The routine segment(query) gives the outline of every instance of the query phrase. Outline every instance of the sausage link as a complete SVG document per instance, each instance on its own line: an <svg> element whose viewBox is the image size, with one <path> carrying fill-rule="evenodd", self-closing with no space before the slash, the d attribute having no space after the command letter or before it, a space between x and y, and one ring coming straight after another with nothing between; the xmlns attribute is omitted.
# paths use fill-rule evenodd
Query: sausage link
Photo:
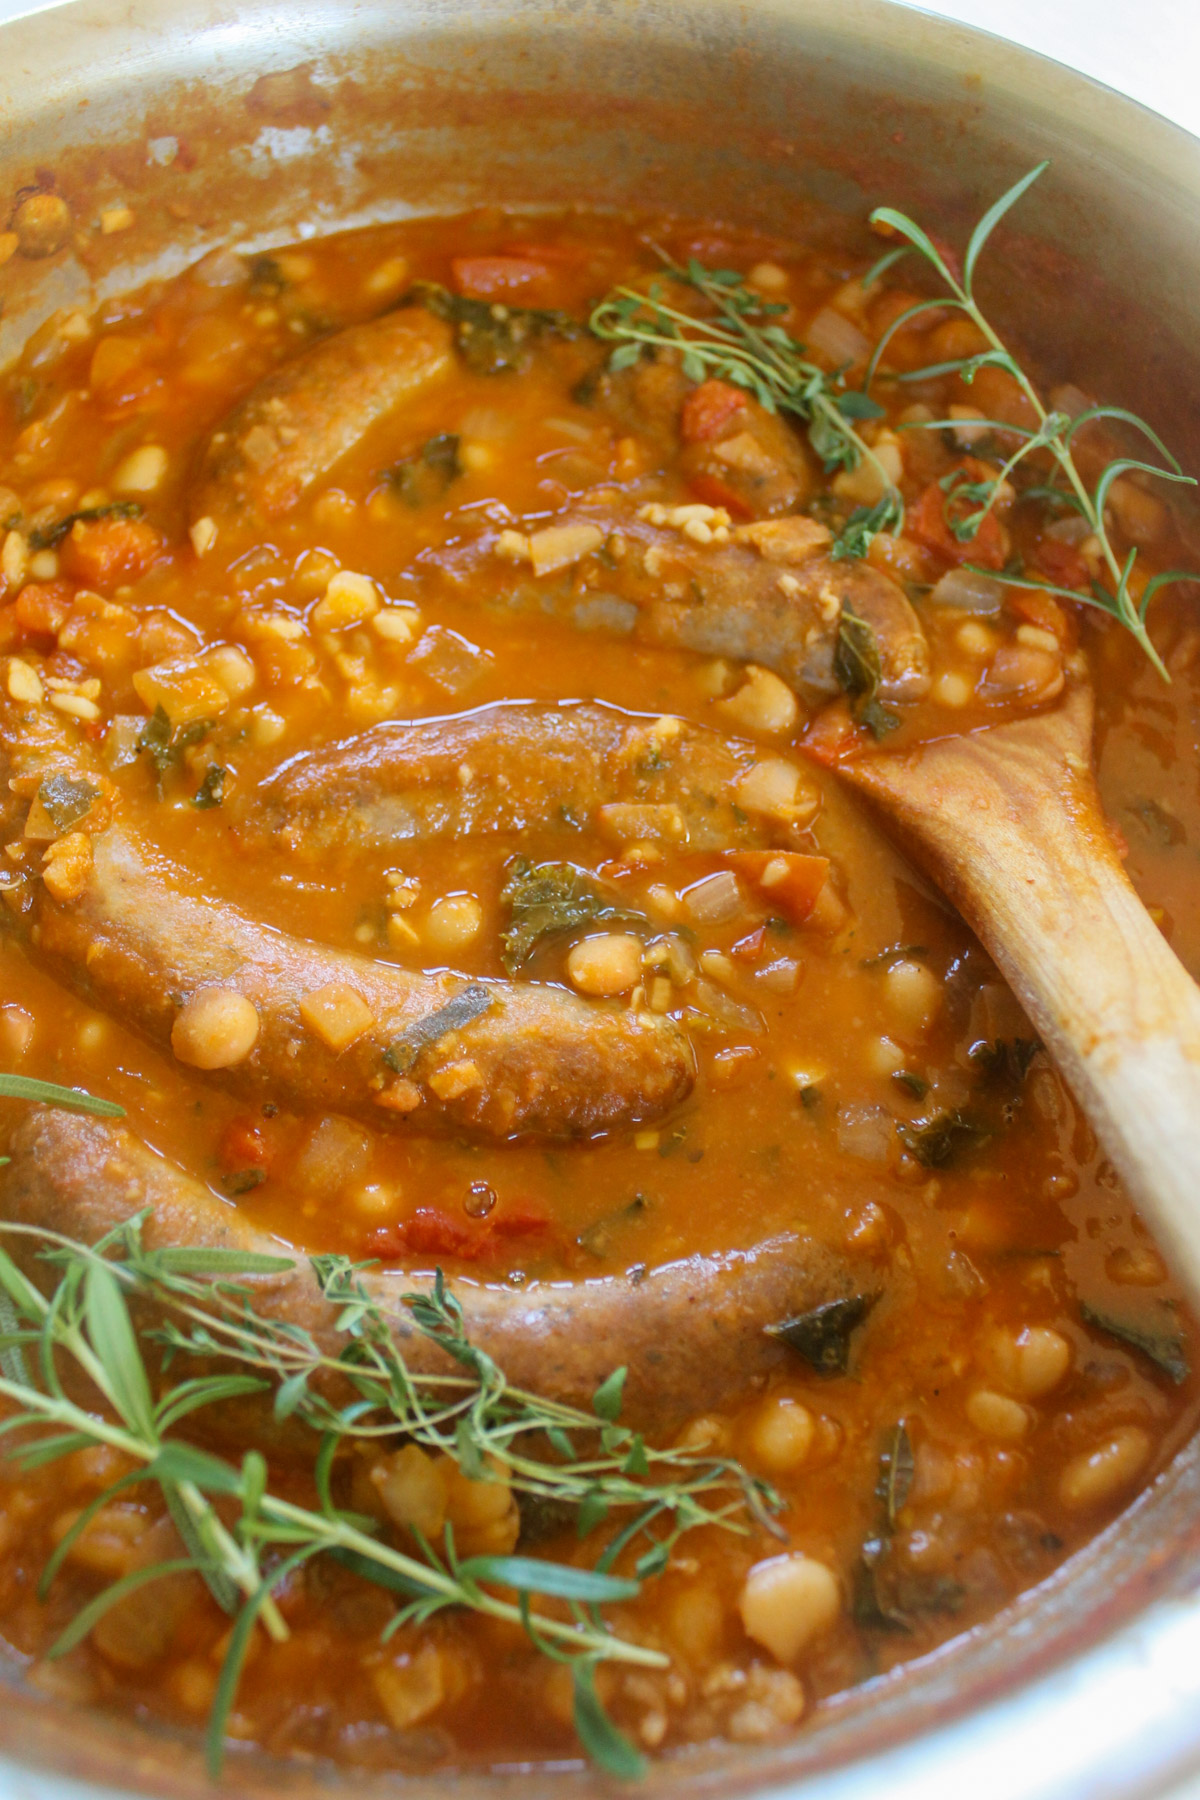
<svg viewBox="0 0 1200 1800"><path fill-rule="evenodd" d="M786 1367L791 1353L764 1328L851 1292L851 1272L841 1256L814 1239L785 1232L743 1252L692 1256L657 1268L579 1281L536 1281L518 1290L455 1278L448 1283L462 1305L471 1339L494 1358L513 1385L583 1408L617 1364L628 1366L624 1415L641 1428L667 1429L695 1413L734 1403L776 1369ZM146 1207L151 1210L144 1239L150 1248L181 1245L282 1253L279 1241L249 1226L230 1203L149 1149L124 1127L37 1107L18 1125L11 1139L12 1164L0 1177L4 1217L90 1242ZM291 1275L248 1278L271 1317L299 1325L330 1350L343 1343L307 1263L299 1259ZM392 1314L393 1330L411 1369L419 1374L458 1372L439 1348L417 1331L399 1298L423 1279L409 1269L369 1271L365 1284Z"/></svg>

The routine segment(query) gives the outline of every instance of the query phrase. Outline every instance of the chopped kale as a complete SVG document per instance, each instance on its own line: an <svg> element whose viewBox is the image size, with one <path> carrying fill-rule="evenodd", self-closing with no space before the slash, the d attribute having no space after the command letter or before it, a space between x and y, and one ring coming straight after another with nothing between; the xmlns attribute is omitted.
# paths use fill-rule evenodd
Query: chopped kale
<svg viewBox="0 0 1200 1800"><path fill-rule="evenodd" d="M1179 818L1154 798L1150 797L1128 803L1126 810L1136 818L1152 841L1160 848L1166 849L1183 843L1186 837L1185 829Z"/></svg>
<svg viewBox="0 0 1200 1800"><path fill-rule="evenodd" d="M158 792L161 799L166 775L181 764L184 753L198 743L214 729L215 721L208 719L195 720L174 729L165 710L160 703L145 724L137 740L137 752L147 755L155 770Z"/></svg>
<svg viewBox="0 0 1200 1800"><path fill-rule="evenodd" d="M840 686L850 697L853 717L878 739L899 726L899 718L885 709L876 699L882 676L882 665L877 640L872 626L846 601L842 606L833 661L833 672Z"/></svg>
<svg viewBox="0 0 1200 1800"><path fill-rule="evenodd" d="M915 1460L905 1420L900 1420L891 1433L880 1460L879 1496L884 1505L889 1529L895 1530L898 1515L906 1503L915 1474Z"/></svg>
<svg viewBox="0 0 1200 1800"><path fill-rule="evenodd" d="M923 1167L940 1168L949 1165L963 1149L979 1143L990 1135L987 1129L956 1110L939 1114L921 1125L898 1125L897 1132L905 1148Z"/></svg>
<svg viewBox="0 0 1200 1800"><path fill-rule="evenodd" d="M232 1172L221 1179L222 1190L231 1196L238 1196L251 1191L261 1185L266 1179L265 1171L254 1166Z"/></svg>
<svg viewBox="0 0 1200 1800"><path fill-rule="evenodd" d="M637 1193L630 1202L596 1220L581 1233L577 1239L578 1245L590 1254L599 1258L605 1256L609 1251L614 1230L634 1220L649 1208L650 1200L645 1194Z"/></svg>
<svg viewBox="0 0 1200 1800"><path fill-rule="evenodd" d="M901 511L895 491L884 494L872 507L858 506L852 511L833 540L829 553L832 560L860 559L866 555L874 536L882 532L892 532L901 521Z"/></svg>
<svg viewBox="0 0 1200 1800"><path fill-rule="evenodd" d="M1120 1317L1093 1307L1085 1302L1080 1302L1080 1315L1085 1324L1112 1337L1143 1354L1176 1385L1182 1384L1190 1375L1190 1360L1185 1336L1169 1303L1160 1301L1158 1305L1167 1316L1162 1327L1157 1329L1152 1324Z"/></svg>
<svg viewBox="0 0 1200 1800"><path fill-rule="evenodd" d="M429 438L417 453L392 466L386 473L385 479L394 492L410 506L415 507L442 497L452 482L464 472L459 458L460 438L456 433L441 433Z"/></svg>
<svg viewBox="0 0 1200 1800"><path fill-rule="evenodd" d="M522 308L455 295L438 283L419 280L411 288L403 304L419 304L454 327L457 346L468 367L476 374L493 375L527 368L531 346L540 339L549 336L569 340L585 336L585 327L566 313L545 309Z"/></svg>
<svg viewBox="0 0 1200 1800"><path fill-rule="evenodd" d="M823 1303L802 1314L766 1328L768 1334L780 1340L806 1360L819 1375L833 1376L844 1374L848 1368L853 1332L864 1322L878 1299L878 1294L859 1294Z"/></svg>
<svg viewBox="0 0 1200 1800"><path fill-rule="evenodd" d="M1042 1047L1038 1039L1015 1038L1010 1040L998 1038L994 1043L980 1042L970 1048L969 1058L988 1076L1015 1088L1021 1086L1037 1053Z"/></svg>
<svg viewBox="0 0 1200 1800"><path fill-rule="evenodd" d="M142 517L143 509L139 502L123 501L105 504L73 512L52 523L34 530L29 535L30 548L36 551L56 547L70 532L76 523L89 523L105 519L130 519Z"/></svg>
<svg viewBox="0 0 1200 1800"><path fill-rule="evenodd" d="M196 793L192 799L192 805L202 810L220 807L223 801L224 784L229 772L225 766L210 764Z"/></svg>
<svg viewBox="0 0 1200 1800"><path fill-rule="evenodd" d="M100 790L85 780L71 778L64 775L52 775L44 778L38 788L37 799L58 833L66 833L87 816L93 804L100 796Z"/></svg>
<svg viewBox="0 0 1200 1800"><path fill-rule="evenodd" d="M384 1060L391 1069L402 1074L411 1069L421 1052L447 1035L468 1025L491 1007L494 997L489 988L473 982L432 1013L413 1022L392 1042L384 1053Z"/></svg>
<svg viewBox="0 0 1200 1800"><path fill-rule="evenodd" d="M930 1086L929 1082L913 1071L902 1069L894 1072L892 1078L895 1083L905 1089L919 1100L923 1100L928 1093Z"/></svg>
<svg viewBox="0 0 1200 1800"><path fill-rule="evenodd" d="M534 864L520 857L514 863L499 897L510 909L510 924L502 939L504 966L510 975L522 966L545 938L595 922L643 923L644 916L623 906L618 898L587 872L569 863Z"/></svg>

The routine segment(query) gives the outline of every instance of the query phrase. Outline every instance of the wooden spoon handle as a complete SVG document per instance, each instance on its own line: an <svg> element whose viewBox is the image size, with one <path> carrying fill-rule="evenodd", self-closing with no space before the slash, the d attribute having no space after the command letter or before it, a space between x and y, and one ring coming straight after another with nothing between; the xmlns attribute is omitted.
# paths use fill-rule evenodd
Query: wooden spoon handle
<svg viewBox="0 0 1200 1800"><path fill-rule="evenodd" d="M1078 688L1055 713L929 745L903 756L882 756L843 767L844 774L882 806L992 955L1076 1094L1133 1198L1163 1239L1195 1301L1200 1299L1200 992L1155 926L1125 874L1102 814L1090 763L1091 703L1087 689Z"/></svg>

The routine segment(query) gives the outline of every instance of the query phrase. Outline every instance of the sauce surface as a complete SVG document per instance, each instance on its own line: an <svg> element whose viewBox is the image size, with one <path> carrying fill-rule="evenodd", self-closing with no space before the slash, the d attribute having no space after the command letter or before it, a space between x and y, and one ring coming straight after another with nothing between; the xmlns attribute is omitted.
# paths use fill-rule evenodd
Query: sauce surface
<svg viewBox="0 0 1200 1800"><path fill-rule="evenodd" d="M356 232L247 260L219 251L177 281L45 326L6 381L0 420L0 656L16 777L0 902L0 1067L118 1101L131 1131L249 1224L289 1246L510 1289L628 1274L794 1234L838 1256L861 1308L832 1375L799 1350L734 1400L658 1428L736 1456L783 1492L785 1541L699 1530L618 1617L623 1634L667 1652L665 1671L600 1671L612 1716L643 1748L771 1736L825 1698L965 1631L1051 1572L1163 1468L1197 1423L1182 1296L1087 1125L983 949L838 781L837 757L873 747L857 695L835 676L845 603L827 581L876 581L886 750L1053 706L1067 680L1095 686L1099 786L1134 883L1188 969L1199 971L1196 623L1169 592L1151 614L1169 688L1111 618L1018 588L931 597L966 554L953 529L955 492L1004 460L973 414L1020 420L1020 397L997 370L903 385L885 377L974 351L961 322L935 314L892 339L866 437L904 491L909 523L856 562L827 559L832 536L880 496L869 470L826 472L798 433L719 380L691 381L668 354L615 373L584 323L599 296L657 271L655 249L739 272L825 367L856 366L911 297L817 251L671 220L487 215ZM321 1090L369 1038L376 1016L345 971L308 988L294 1078L261 1037L236 1055L243 1016L157 983L78 952L73 932L113 821L134 835L165 898L236 909L275 935L438 980L441 1004L479 993L493 1020L531 983L575 997L581 1035L628 1014L654 1057L683 1059L670 1092L619 1080L597 1125L567 1055L549 1083L566 1131L497 1127L470 1011L433 1037L400 1033L368 1081ZM317 1563L288 1581L289 1641L254 1650L229 1729L237 1740L369 1766L571 1753L569 1683L516 1632L456 1612L380 1643L392 1603L382 1591ZM196 1581L163 1604L154 1643L118 1623L56 1664L39 1659L82 1598L133 1564L158 1515L135 1496L107 1507L42 1603L35 1573L74 1514L120 1467L93 1450L42 1476L0 1469L0 1634L46 1688L195 1725L211 1703L227 1621ZM349 362L257 403L254 390L379 319L409 321L429 365L364 428L336 438ZM973 547L994 571L1011 561L1084 588L1090 545L1048 506L1010 490ZM1115 529L1159 567L1178 559L1171 516L1151 486L1125 482L1114 496ZM814 634L773 660L715 615L802 599ZM448 1516L476 1549L513 1550L521 1519L451 1494ZM21 772L14 743L36 727L52 765L95 782L84 801ZM787 1599L782 1634L760 1569L782 1555L824 1570ZM311 479L296 470L325 433L339 453ZM0 1134L18 1130L24 1107L0 1101ZM403 722L435 721L415 750Z"/></svg>

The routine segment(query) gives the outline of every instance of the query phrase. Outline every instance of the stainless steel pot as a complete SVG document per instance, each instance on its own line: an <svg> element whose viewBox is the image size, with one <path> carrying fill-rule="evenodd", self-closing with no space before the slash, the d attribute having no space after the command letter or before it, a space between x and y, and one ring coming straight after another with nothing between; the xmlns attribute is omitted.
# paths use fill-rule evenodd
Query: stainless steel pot
<svg viewBox="0 0 1200 1800"><path fill-rule="evenodd" d="M803 234L818 206L833 209L846 240L858 239L868 207L883 199L917 209L952 236L1012 179L1045 155L1054 168L1023 205L995 305L1049 366L1139 409L1198 467L1200 460L1200 142L1079 75L994 39L878 0L440 0L166 0L118 11L106 0L74 0L0 27L0 214L20 187L52 175L76 220L73 242L45 262L14 258L1 271L0 357L7 358L47 313L179 268L218 241L250 247L352 224L482 202L650 203ZM646 1784L651 1795L820 1794L823 1800L1120 1800L1192 1790L1200 1750L1200 1444L1194 1442L1128 1514L1064 1570L988 1627L823 1709L790 1744L697 1753L663 1761ZM202 1792L197 1747L149 1727L87 1715L25 1687L16 1669L0 1677L0 1800L64 1800L117 1792ZM453 1775L461 1800L604 1788L591 1772L515 1770ZM334 1786L337 1773L234 1758L226 1784L253 1794ZM106 237L95 227L100 207L120 199L134 210L132 230ZM451 1776L413 1774L404 1784L414 1800L445 1791Z"/></svg>

